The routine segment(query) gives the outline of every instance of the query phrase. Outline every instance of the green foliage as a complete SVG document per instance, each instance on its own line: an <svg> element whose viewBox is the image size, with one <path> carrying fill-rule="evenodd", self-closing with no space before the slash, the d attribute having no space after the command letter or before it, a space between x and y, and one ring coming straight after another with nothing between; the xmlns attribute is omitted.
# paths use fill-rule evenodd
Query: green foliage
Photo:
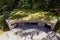
<svg viewBox="0 0 60 40"><path fill-rule="evenodd" d="M58 0L1 0L0 3L1 5L0 6L4 7L6 5L7 5L7 9L11 11L12 10L16 8L29 9L37 10L38 9L47 10L47 11L53 8L55 8L60 7L60 1ZM1 10L1 7L0 8Z"/></svg>

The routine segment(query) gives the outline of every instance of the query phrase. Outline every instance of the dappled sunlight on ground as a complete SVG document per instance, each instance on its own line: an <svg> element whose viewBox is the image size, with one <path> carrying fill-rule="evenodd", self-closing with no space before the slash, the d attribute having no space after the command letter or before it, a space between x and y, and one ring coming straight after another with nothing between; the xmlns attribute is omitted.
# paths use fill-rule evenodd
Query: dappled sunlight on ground
<svg viewBox="0 0 60 40"><path fill-rule="evenodd" d="M37 13L29 14L28 16L24 17L23 16L23 21L26 17L28 20L36 20L41 18L39 17L45 16L40 14L42 13L38 12Z"/></svg>
<svg viewBox="0 0 60 40"><path fill-rule="evenodd" d="M3 32L3 30L0 30L0 34L4 33Z"/></svg>
<svg viewBox="0 0 60 40"><path fill-rule="evenodd" d="M59 19L60 21L60 16Z"/></svg>
<svg viewBox="0 0 60 40"><path fill-rule="evenodd" d="M51 22L57 17L52 15L54 13L43 11L41 11L37 10L39 11L27 10L20 10L16 11L18 10L13 10L10 14L9 20L10 19L17 19L30 20L36 20L40 19L51 20Z"/></svg>
<svg viewBox="0 0 60 40"><path fill-rule="evenodd" d="M3 16L2 14L0 17L0 20Z"/></svg>

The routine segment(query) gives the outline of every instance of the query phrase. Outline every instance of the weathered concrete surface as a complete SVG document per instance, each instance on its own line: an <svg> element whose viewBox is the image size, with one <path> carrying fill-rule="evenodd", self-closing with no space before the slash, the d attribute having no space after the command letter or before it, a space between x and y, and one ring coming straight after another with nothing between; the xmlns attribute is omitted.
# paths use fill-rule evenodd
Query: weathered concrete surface
<svg viewBox="0 0 60 40"><path fill-rule="evenodd" d="M25 27L23 26L16 28L4 33L5 34L0 35L0 40L60 40L60 35L54 32L50 31L49 32L46 28L42 27L43 28L36 26L36 25L31 27L27 27L28 26L30 25L25 26Z"/></svg>
<svg viewBox="0 0 60 40"><path fill-rule="evenodd" d="M5 34L0 35L0 40L60 40L59 37L59 35L57 35L53 32L46 33L42 31L40 31L36 29L28 29L28 32L27 30L17 29L13 29L13 30L3 33Z"/></svg>

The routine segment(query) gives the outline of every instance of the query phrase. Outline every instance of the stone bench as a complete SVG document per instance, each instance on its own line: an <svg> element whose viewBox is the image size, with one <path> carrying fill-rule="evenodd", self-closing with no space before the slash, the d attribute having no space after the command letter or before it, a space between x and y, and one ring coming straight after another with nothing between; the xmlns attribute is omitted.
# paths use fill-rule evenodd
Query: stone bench
<svg viewBox="0 0 60 40"><path fill-rule="evenodd" d="M39 25L37 26L41 26L44 27L45 25L46 24L50 26L51 26L51 30L53 30L58 20L56 19L55 18L54 22L52 22L45 20L40 20L42 19L33 21L29 20L8 20L10 21L6 20L6 21L10 29L13 29L18 23L18 26L24 25L24 24L29 22L30 23L37 23Z"/></svg>

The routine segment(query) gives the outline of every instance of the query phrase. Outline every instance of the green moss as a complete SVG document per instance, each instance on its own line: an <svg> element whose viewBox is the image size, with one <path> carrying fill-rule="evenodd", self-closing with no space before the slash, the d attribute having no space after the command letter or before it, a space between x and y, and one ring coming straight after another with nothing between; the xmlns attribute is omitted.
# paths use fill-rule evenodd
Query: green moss
<svg viewBox="0 0 60 40"><path fill-rule="evenodd" d="M10 15L9 19L25 19L25 18L29 20L42 19L48 20L52 20L56 18L56 17L52 15L54 13L43 11L41 11L37 10L39 11L29 10L13 10L12 12L11 10L9 17Z"/></svg>

